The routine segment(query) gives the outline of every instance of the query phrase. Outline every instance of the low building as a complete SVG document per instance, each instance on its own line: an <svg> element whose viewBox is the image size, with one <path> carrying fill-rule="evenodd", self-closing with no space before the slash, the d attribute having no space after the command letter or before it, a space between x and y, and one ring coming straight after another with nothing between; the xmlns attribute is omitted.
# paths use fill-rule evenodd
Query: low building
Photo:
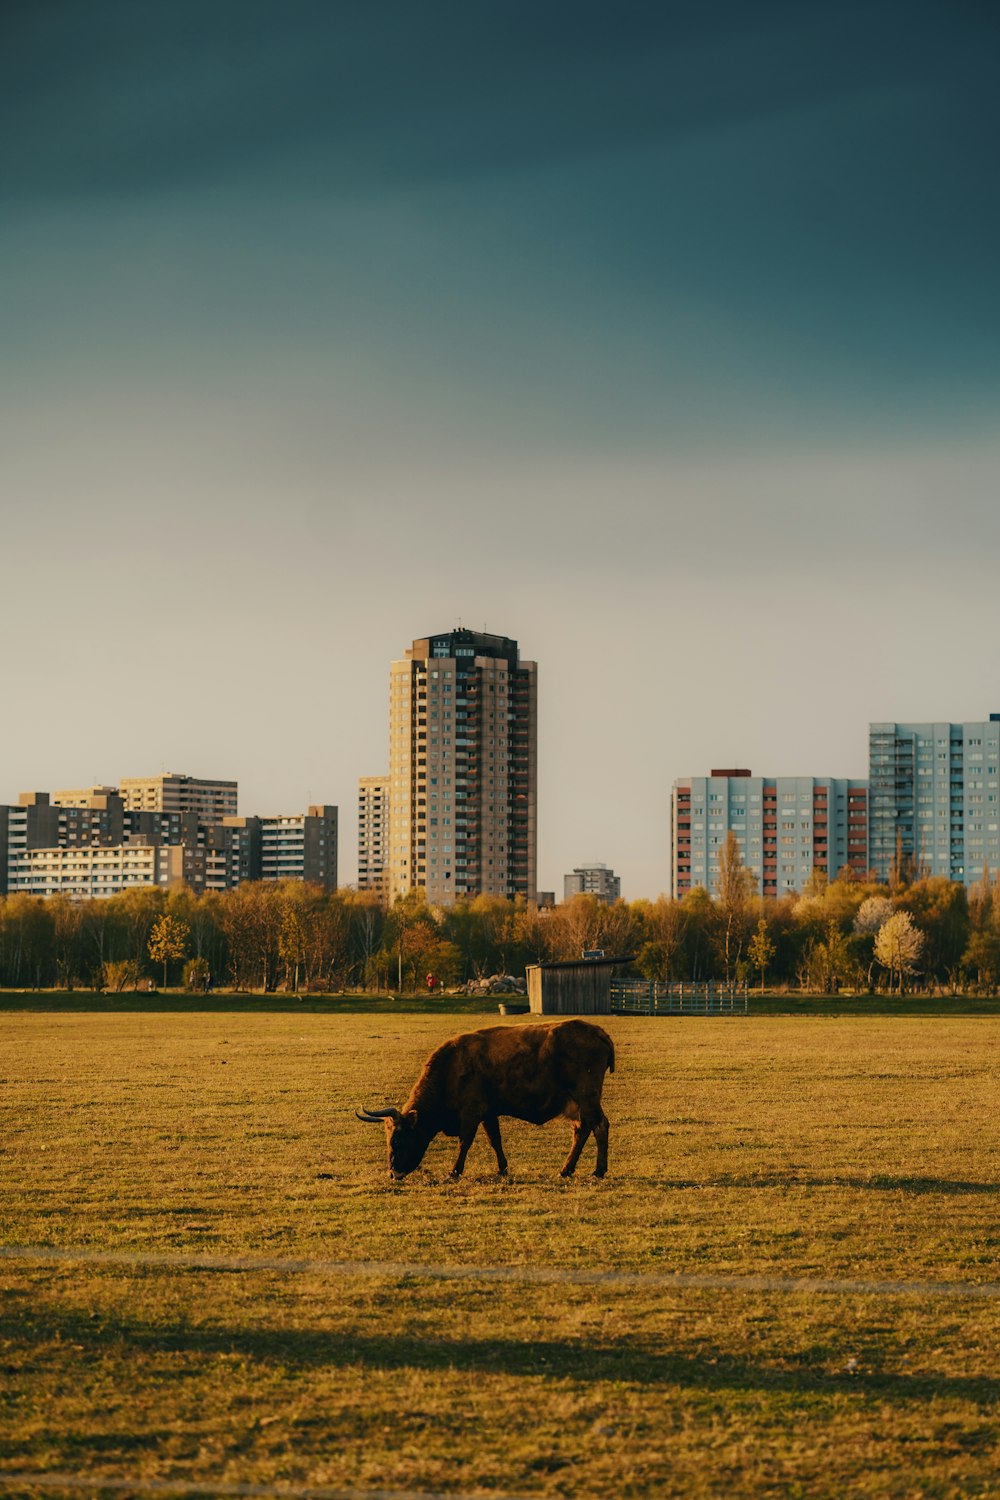
<svg viewBox="0 0 1000 1500"><path fill-rule="evenodd" d="M110 896L131 888L155 886L166 889L189 881L191 855L184 846L151 845L139 841L121 845L96 845L24 849L11 857L8 870L9 892L45 897L60 894L79 899L92 899Z"/></svg>
<svg viewBox="0 0 1000 1500"><path fill-rule="evenodd" d="M606 864L597 863L574 868L573 872L564 876L564 900L569 900L574 896L580 894L592 894L600 901L607 904L612 904L620 898L621 888L620 878Z"/></svg>
<svg viewBox="0 0 1000 1500"><path fill-rule="evenodd" d="M526 972L530 1011L534 1014L609 1014L611 1009L611 980L614 967L631 961L628 957L610 958L601 957L578 960L550 961L528 966Z"/></svg>

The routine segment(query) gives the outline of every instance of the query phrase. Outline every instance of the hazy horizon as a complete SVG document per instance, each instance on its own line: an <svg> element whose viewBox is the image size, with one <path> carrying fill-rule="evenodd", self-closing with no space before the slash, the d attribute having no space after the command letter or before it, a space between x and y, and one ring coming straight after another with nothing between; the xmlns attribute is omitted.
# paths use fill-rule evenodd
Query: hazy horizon
<svg viewBox="0 0 1000 1500"><path fill-rule="evenodd" d="M1000 347L996 269L997 18L979 7L886 4L719 6L706 15L671 5L335 6L305 2L95 4L18 6L7 14L0 68L0 296L7 718L0 798L166 770L238 779L242 812L301 812L310 801L340 806L340 880L355 879L357 777L388 769L388 670L415 638L463 623L513 637L539 668L539 887L561 893L563 873L597 859L615 868L628 899L669 887L669 795L674 778L736 764L763 775L866 775L869 720L976 720L1000 709L996 660Z"/></svg>

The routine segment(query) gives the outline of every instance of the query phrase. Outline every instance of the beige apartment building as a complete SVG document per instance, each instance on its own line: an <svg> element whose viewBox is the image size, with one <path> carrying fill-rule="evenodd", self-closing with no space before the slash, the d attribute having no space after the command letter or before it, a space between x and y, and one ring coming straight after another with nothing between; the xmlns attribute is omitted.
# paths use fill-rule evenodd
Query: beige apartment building
<svg viewBox="0 0 1000 1500"><path fill-rule="evenodd" d="M50 801L53 806L69 808L85 808L95 804L95 800L113 798L118 796L117 786L95 785L88 788L56 790L50 794Z"/></svg>
<svg viewBox="0 0 1000 1500"><path fill-rule="evenodd" d="M384 898L387 894L386 880L388 857L389 829L389 776L384 774L360 777L358 783L357 829L358 833L358 889L374 891Z"/></svg>
<svg viewBox="0 0 1000 1500"><path fill-rule="evenodd" d="M237 782L205 779L174 773L165 773L155 777L125 778L119 782L118 790L127 811L152 811L170 813L195 813L201 821L208 822L237 814Z"/></svg>
<svg viewBox="0 0 1000 1500"><path fill-rule="evenodd" d="M404 659L393 663L390 671L389 899L423 886L430 903L444 905L478 893L535 898L537 851L537 666L521 660L516 640L460 628L438 635L414 640Z"/></svg>
<svg viewBox="0 0 1000 1500"><path fill-rule="evenodd" d="M134 887L157 886L164 889L190 882L190 855L185 846L151 845L133 841L129 844L42 848L20 850L9 862L9 891L36 896L62 895L88 899L106 897Z"/></svg>

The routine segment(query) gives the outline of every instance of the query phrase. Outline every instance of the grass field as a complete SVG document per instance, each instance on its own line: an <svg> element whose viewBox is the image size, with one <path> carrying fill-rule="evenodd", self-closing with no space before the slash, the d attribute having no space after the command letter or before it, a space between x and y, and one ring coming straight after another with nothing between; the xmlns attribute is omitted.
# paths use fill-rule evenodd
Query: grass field
<svg viewBox="0 0 1000 1500"><path fill-rule="evenodd" d="M102 1478L137 1496L171 1480L207 1494L393 1490L529 1496L995 1496L1000 1468L1000 1161L997 1021L990 1017L611 1019L619 1064L604 1093L612 1128L609 1178L593 1181L591 1144L574 1182L558 1180L569 1129L505 1125L512 1179L499 1183L483 1136L460 1183L446 1181L453 1143L432 1146L424 1170L400 1186L386 1179L382 1131L354 1120L355 1104L402 1100L427 1050L450 1033L490 1019L382 1009L363 1014L308 1011L91 1013L7 1009L0 1017L0 1238L0 1492L53 1495L66 1475L98 1496ZM509 1279L421 1277L415 1267L509 1269ZM79 1260L10 1253L34 1245L74 1251ZM564 1274L532 1282L520 1267Z"/></svg>

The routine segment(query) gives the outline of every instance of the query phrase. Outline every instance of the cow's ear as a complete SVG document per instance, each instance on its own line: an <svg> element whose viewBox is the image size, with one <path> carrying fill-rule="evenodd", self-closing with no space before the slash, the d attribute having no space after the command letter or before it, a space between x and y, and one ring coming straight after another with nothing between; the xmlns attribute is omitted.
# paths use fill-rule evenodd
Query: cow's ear
<svg viewBox="0 0 1000 1500"><path fill-rule="evenodd" d="M411 1109L405 1112L403 1119L405 1123L411 1126L415 1126L418 1118L418 1113L416 1109Z"/></svg>

